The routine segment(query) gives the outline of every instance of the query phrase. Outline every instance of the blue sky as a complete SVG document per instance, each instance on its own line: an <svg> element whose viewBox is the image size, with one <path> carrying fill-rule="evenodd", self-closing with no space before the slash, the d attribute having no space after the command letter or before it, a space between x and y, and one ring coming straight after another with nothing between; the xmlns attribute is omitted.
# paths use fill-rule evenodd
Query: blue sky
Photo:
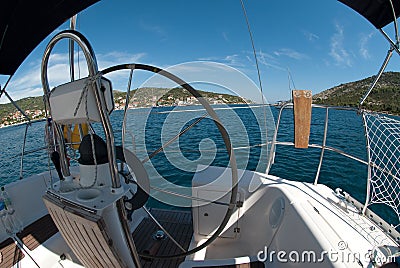
<svg viewBox="0 0 400 268"><path fill-rule="evenodd" d="M288 69L290 70L296 89L310 89L316 93L340 84L361 79L376 74L387 52L388 44L381 34L364 18L339 2L334 0L324 1L311 0L296 1L244 0L253 35L259 63L264 94L270 102L289 98ZM234 67L248 76L258 85L257 73L249 35L239 0L165 1L109 1L100 2L82 12L78 18L78 28L90 41L96 54L100 69L119 63L137 62L166 67L190 61L213 61ZM15 99L28 96L42 94L38 67L49 37L35 49L18 70L8 88L9 94ZM61 46L54 51L50 79L56 83L69 75L66 66L66 52ZM395 56L387 70L395 70L399 63ZM113 81L115 89L124 89L125 82ZM58 28L52 35L69 27L67 23ZM392 25L384 29L392 36ZM3 85L7 77L0 75L0 83ZM135 87L139 86L140 78L137 78ZM7 101L3 97L0 102Z"/></svg>

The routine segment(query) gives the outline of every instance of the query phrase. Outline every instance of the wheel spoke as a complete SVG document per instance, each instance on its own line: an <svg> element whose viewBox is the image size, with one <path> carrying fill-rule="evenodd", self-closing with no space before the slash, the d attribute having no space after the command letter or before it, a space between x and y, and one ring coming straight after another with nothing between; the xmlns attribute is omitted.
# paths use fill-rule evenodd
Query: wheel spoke
<svg viewBox="0 0 400 268"><path fill-rule="evenodd" d="M194 122L179 133L156 150L152 152L149 156L142 160L142 164L146 163L148 161L162 151L172 143L193 127L199 123L205 118L208 116L208 113L206 113L201 117L199 118Z"/></svg>
<svg viewBox="0 0 400 268"><path fill-rule="evenodd" d="M221 205L229 207L231 205L228 203L210 200L193 196L186 195L184 194L171 191L153 186L150 185L150 188L157 191L171 195L180 197L200 202L211 203L219 205Z"/></svg>
<svg viewBox="0 0 400 268"><path fill-rule="evenodd" d="M149 216L162 231L169 237L174 244L182 250L182 252L186 253L187 252L172 236L157 220L146 207L143 206L143 208L145 211Z"/></svg>

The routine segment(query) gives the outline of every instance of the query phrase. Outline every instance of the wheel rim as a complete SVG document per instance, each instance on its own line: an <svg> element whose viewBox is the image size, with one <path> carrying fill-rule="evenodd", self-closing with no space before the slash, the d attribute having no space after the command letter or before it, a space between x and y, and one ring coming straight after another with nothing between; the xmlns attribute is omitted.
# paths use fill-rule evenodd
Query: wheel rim
<svg viewBox="0 0 400 268"><path fill-rule="evenodd" d="M104 75L120 70L131 70L131 76L133 70L142 70L152 72L163 76L173 81L185 89L200 102L214 122L218 130L221 135L229 156L229 162L231 167L232 183L231 190L224 195L231 193L229 205L221 223L215 232L202 244L188 251L178 254L170 255L156 256L141 254L142 257L149 258L167 259L168 258L178 258L193 254L203 249L212 243L222 232L225 228L236 206L236 201L238 189L238 175L237 171L236 160L231 142L228 134L221 121L212 107L202 96L199 92L190 85L175 75L165 70L150 65L142 64L123 64L110 67L100 72ZM145 189L144 185L139 185L141 189ZM125 158L126 160L129 156L127 154Z"/></svg>

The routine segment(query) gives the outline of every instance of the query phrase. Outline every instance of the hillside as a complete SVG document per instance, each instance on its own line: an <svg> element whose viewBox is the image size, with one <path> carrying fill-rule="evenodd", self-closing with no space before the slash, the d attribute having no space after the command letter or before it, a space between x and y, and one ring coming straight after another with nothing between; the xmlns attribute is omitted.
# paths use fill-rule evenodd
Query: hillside
<svg viewBox="0 0 400 268"><path fill-rule="evenodd" d="M188 92L182 88L175 88L171 89L165 88L142 88L131 91L131 100L128 107L130 108L141 107L164 106L181 105L196 105L200 103ZM40 119L44 117L44 106L42 96L37 97L29 97L16 101L19 107L28 115L30 119ZM7 126L25 121L23 115L10 103L5 104L0 104L0 126ZM212 104L224 104L245 103L245 102L242 98L226 94L217 93L202 91L199 90L199 93ZM114 91L114 95L115 109L123 109L125 106L126 92Z"/></svg>
<svg viewBox="0 0 400 268"><path fill-rule="evenodd" d="M400 72L385 72L365 102L363 106L364 107L370 110L392 113L393 114L400 114ZM340 85L324 91L313 96L313 102L319 104L323 104L341 106L359 107L358 106L360 100L368 89L373 81L374 77L370 77L361 80Z"/></svg>

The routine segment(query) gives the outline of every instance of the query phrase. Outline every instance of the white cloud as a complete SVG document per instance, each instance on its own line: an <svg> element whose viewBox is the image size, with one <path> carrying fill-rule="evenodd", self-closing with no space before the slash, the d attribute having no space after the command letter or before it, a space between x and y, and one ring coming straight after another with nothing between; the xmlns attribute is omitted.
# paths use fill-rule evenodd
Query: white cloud
<svg viewBox="0 0 400 268"><path fill-rule="evenodd" d="M215 57L209 56L211 57L202 57L197 59L197 60L202 61L216 61L221 60L221 58Z"/></svg>
<svg viewBox="0 0 400 268"><path fill-rule="evenodd" d="M49 62L67 62L69 59L69 55L65 53L53 53L50 55ZM75 55L76 57L78 53L75 53ZM83 57L83 54L81 54L82 56L80 57Z"/></svg>
<svg viewBox="0 0 400 268"><path fill-rule="evenodd" d="M200 61L212 61L219 62L232 66L239 67L243 67L246 65L243 63L243 59L241 55L237 54L232 54L234 55L229 55L221 57L216 57L212 56L208 57L202 57L197 59Z"/></svg>
<svg viewBox="0 0 400 268"><path fill-rule="evenodd" d="M364 59L368 59L371 57L370 53L368 49L368 43L371 38L375 35L375 32L371 32L373 33L366 34L362 34L361 36L359 45L360 45L359 53Z"/></svg>
<svg viewBox="0 0 400 268"><path fill-rule="evenodd" d="M166 31L162 26L156 25L151 25L147 22L141 21L140 24L141 28L147 31L155 34L162 40L166 40L168 37L168 35Z"/></svg>
<svg viewBox="0 0 400 268"><path fill-rule="evenodd" d="M307 31L303 31L304 36L308 39L306 40L313 41L320 39L321 38L317 35L313 33Z"/></svg>
<svg viewBox="0 0 400 268"><path fill-rule="evenodd" d="M267 53L265 53L260 50L257 54L257 58L259 63L270 68L276 69L277 70L286 71L286 69L280 65L276 58L273 56Z"/></svg>
<svg viewBox="0 0 400 268"><path fill-rule="evenodd" d="M293 59L300 60L310 58L305 54L301 53L292 49L287 48L283 48L274 52L275 55L278 56L286 56Z"/></svg>
<svg viewBox="0 0 400 268"><path fill-rule="evenodd" d="M286 72L286 68L279 63L278 56L284 56L296 59L305 59L309 56L290 49L281 49L271 54L261 51L261 50L257 52L257 60L259 64L267 67ZM242 69L242 71L245 71L244 67L248 66L249 64L253 66L255 63L254 56L253 52L249 51L245 51L242 53L234 54L221 57L217 57L213 56L205 57L198 58L199 61L211 61L223 63L236 68Z"/></svg>
<svg viewBox="0 0 400 268"><path fill-rule="evenodd" d="M96 57L98 57L98 62L99 68L100 70L117 64L128 63L137 63L138 61L146 56L146 53L140 53L132 54L124 52L123 52L114 51L106 54L100 54Z"/></svg>
<svg viewBox="0 0 400 268"><path fill-rule="evenodd" d="M249 57L251 56L246 55L246 59L251 63L254 61Z"/></svg>
<svg viewBox="0 0 400 268"><path fill-rule="evenodd" d="M336 31L331 38L330 50L329 54L334 60L336 65L351 67L352 65L352 61L350 55L344 47L344 31L343 26L342 26L337 23L335 23L335 29Z"/></svg>
<svg viewBox="0 0 400 268"><path fill-rule="evenodd" d="M41 62L37 61L28 62L29 70L17 73L16 75L11 81L7 88L7 91L14 100L17 100L25 97L42 95L43 93L40 70ZM69 58L68 53L55 53L50 56L48 68L48 78L50 89L55 86L69 81ZM113 65L125 63L133 63L146 56L146 53L140 53L134 54L114 51L106 54L98 54L97 57L99 70ZM82 51L79 55L80 64L75 63L76 70L75 74L76 78L82 77L86 77L88 72ZM110 76L110 78L115 79L128 78L126 72L120 72ZM0 103L8 102L8 99L1 97ZM78 66L80 66L80 75L78 76ZM75 55L75 59L78 60L78 55Z"/></svg>
<svg viewBox="0 0 400 268"><path fill-rule="evenodd" d="M231 66L239 66L243 67L244 66L241 62L240 56L237 54L233 54L235 55L229 55L224 58L225 63Z"/></svg>
<svg viewBox="0 0 400 268"><path fill-rule="evenodd" d="M226 32L222 32L222 35L225 41L229 42L230 41Z"/></svg>

